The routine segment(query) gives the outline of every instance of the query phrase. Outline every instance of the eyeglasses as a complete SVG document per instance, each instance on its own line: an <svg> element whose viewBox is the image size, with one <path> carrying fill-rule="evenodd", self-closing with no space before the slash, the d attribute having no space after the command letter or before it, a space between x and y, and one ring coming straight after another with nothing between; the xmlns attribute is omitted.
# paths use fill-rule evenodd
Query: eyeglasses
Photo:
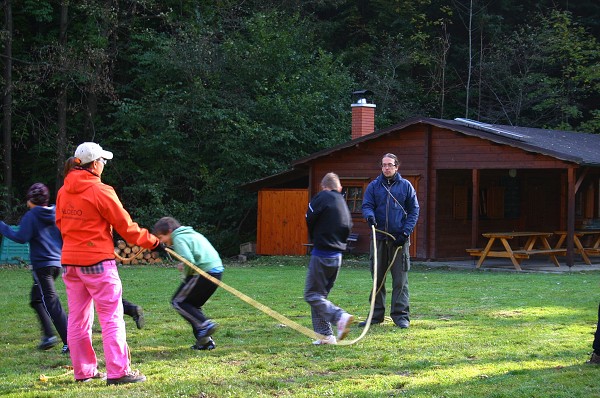
<svg viewBox="0 0 600 398"><path fill-rule="evenodd" d="M103 158L99 158L99 159L96 160L100 162L104 165L108 164L107 163L107 160Z"/></svg>
<svg viewBox="0 0 600 398"><path fill-rule="evenodd" d="M394 168L397 166L393 163L382 163L382 168Z"/></svg>

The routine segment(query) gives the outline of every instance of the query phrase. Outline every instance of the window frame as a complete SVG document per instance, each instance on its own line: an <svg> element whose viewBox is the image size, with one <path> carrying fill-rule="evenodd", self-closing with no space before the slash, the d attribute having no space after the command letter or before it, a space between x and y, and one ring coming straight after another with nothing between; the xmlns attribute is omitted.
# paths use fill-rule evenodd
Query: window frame
<svg viewBox="0 0 600 398"><path fill-rule="evenodd" d="M339 177L342 185L342 191L346 204L347 204L351 214L354 217L362 217L362 203L366 189L370 181L369 177ZM349 188L356 188L360 189L361 195L360 199L351 199L355 202L360 200L361 204L357 210L355 204L355 211L352 211L349 205L349 198L347 197L347 193Z"/></svg>

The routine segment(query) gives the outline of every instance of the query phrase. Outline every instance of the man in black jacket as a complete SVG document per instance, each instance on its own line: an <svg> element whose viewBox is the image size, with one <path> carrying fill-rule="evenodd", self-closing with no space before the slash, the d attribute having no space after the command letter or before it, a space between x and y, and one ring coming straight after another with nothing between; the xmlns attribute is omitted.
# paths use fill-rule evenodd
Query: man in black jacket
<svg viewBox="0 0 600 398"><path fill-rule="evenodd" d="M342 260L342 253L346 248L346 242L352 227L351 217L346 202L341 194L342 188L339 178L335 173L327 173L321 181L321 191L309 203L306 218L309 234L314 246L312 252L307 274L304 295L305 300L311 307L313 330L324 337L313 342L313 344L335 344L347 336L354 317L332 303L327 298L338 275ZM337 339L333 334L331 323L336 322L337 330Z"/></svg>

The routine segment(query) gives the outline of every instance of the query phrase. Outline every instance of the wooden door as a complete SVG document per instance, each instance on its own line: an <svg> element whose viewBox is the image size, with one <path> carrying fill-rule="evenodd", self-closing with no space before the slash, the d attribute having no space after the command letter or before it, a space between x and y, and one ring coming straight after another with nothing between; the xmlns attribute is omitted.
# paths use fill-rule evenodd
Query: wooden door
<svg viewBox="0 0 600 398"><path fill-rule="evenodd" d="M306 255L306 249L303 243L307 243L308 235L305 216L309 200L308 189L265 189L258 192L257 252L262 255Z"/></svg>

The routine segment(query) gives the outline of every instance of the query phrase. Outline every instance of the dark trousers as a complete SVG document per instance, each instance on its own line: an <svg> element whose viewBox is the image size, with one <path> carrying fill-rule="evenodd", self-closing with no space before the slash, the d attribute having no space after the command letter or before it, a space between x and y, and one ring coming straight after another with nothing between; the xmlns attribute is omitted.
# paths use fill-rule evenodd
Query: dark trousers
<svg viewBox="0 0 600 398"><path fill-rule="evenodd" d="M389 272L392 277L392 294L390 315L395 324L402 320L409 320L410 311L409 306L408 271L410 268L409 247L409 241L399 250L393 263L390 268L390 264L394 256L396 248L391 240L382 239L377 241L377 288L381 288L375 298L374 312L372 319L373 322L383 322L385 315L386 291L385 284L386 276L385 272L389 268ZM373 246L371 243L370 263L370 267L372 278L374 275L374 259Z"/></svg>
<svg viewBox="0 0 600 398"><path fill-rule="evenodd" d="M209 280L200 275L192 275L185 278L173 296L171 302L173 307L192 327L194 336L196 336L198 330L202 328L202 325L207 319L201 308L216 290L218 286ZM220 281L222 277L222 273L210 273L208 274Z"/></svg>
<svg viewBox="0 0 600 398"><path fill-rule="evenodd" d="M40 321L43 335L49 337L54 335L52 323L64 344L67 344L67 315L63 309L58 295L55 288L55 280L61 274L62 267L44 267L32 271L33 280L34 282L31 290L30 305L36 312Z"/></svg>
<svg viewBox="0 0 600 398"><path fill-rule="evenodd" d="M598 314L598 318L597 328L595 332L593 344L593 348L594 352L598 355L600 355L600 306L599 304Z"/></svg>
<svg viewBox="0 0 600 398"><path fill-rule="evenodd" d="M137 315L137 305L128 301L124 299L122 299L124 314L133 317Z"/></svg>
<svg viewBox="0 0 600 398"><path fill-rule="evenodd" d="M314 331L325 336L333 335L331 323L339 320L344 311L327 299L328 295L333 287L339 272L342 260L341 255L334 258L324 258L312 255L310 260L305 284L304 297L305 301L311 306L311 314Z"/></svg>

